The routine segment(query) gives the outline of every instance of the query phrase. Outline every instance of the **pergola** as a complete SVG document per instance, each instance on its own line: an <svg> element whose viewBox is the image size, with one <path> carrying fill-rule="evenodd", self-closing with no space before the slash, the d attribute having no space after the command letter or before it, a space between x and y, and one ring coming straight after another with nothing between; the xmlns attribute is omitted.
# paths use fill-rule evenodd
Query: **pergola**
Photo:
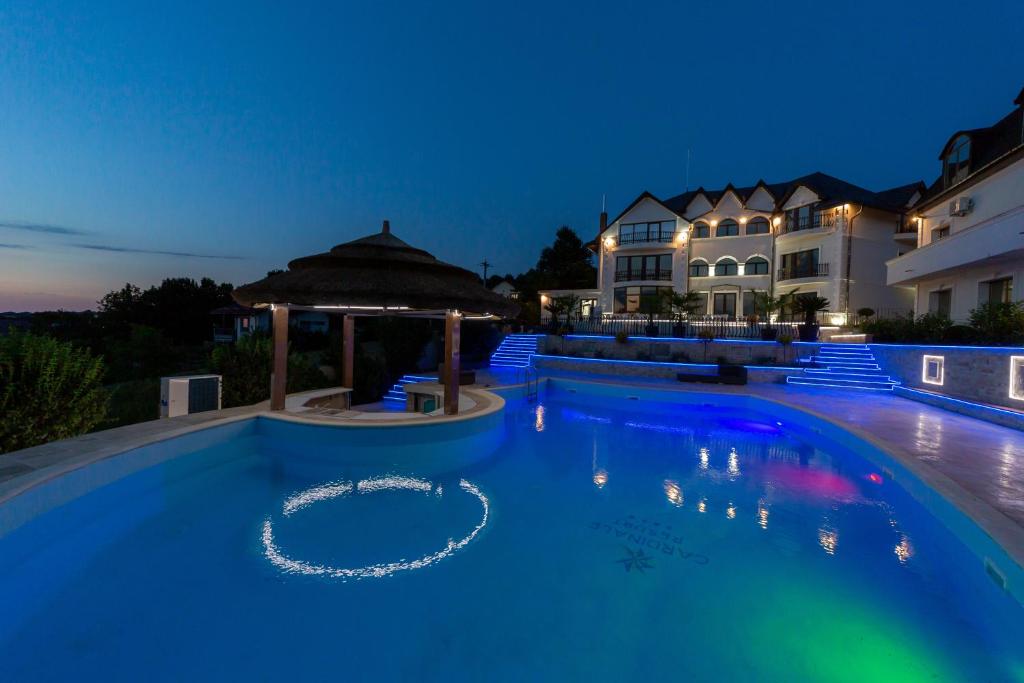
<svg viewBox="0 0 1024 683"><path fill-rule="evenodd" d="M389 222L385 220L381 232L333 247L329 252L299 258L290 262L287 270L235 289L232 296L239 304L256 308L270 308L272 317L273 353L271 384L271 411L285 408L289 319L290 310L312 310L343 315L342 385L353 388L355 318L369 316L403 316L446 320L443 377L445 414L456 414L458 410L461 320L466 319L497 319L516 316L519 309L517 305L483 286L473 272L440 261L426 251L413 247L390 233Z"/></svg>

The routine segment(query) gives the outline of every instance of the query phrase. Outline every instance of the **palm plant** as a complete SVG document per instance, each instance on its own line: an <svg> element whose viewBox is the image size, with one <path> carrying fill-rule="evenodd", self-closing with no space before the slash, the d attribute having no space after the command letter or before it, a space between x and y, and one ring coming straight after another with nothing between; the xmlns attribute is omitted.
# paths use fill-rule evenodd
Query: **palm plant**
<svg viewBox="0 0 1024 683"><path fill-rule="evenodd" d="M823 297L816 295L796 298L793 305L796 312L801 313L804 317L804 321L800 328L801 341L816 341L818 333L817 315L819 312L828 310L831 304L829 300Z"/></svg>
<svg viewBox="0 0 1024 683"><path fill-rule="evenodd" d="M642 295L639 302L638 311L647 317L647 323L645 332L649 336L657 336L658 328L654 322L655 316L662 315L665 311L665 297L658 295Z"/></svg>
<svg viewBox="0 0 1024 683"><path fill-rule="evenodd" d="M662 294L663 298L664 310L670 314L675 322L673 329L673 336L684 336L683 321L698 311L702 304L700 295L692 291L688 291L684 293L679 293L674 290L667 290Z"/></svg>

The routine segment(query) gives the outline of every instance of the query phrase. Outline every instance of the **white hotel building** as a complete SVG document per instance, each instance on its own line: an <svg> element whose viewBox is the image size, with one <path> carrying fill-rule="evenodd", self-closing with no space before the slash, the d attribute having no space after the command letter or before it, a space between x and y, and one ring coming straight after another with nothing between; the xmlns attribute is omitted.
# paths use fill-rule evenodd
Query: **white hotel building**
<svg viewBox="0 0 1024 683"><path fill-rule="evenodd" d="M1016 108L994 125L984 128L958 131L951 136L940 152L941 175L912 207L914 235L919 248L888 261L888 284L896 286L912 286L915 290L915 309L918 314L929 312L943 314L955 321L966 321L973 309L988 301L1024 301L1024 93L1023 89L1014 102Z"/></svg>
<svg viewBox="0 0 1024 683"><path fill-rule="evenodd" d="M879 311L909 312L913 307L913 289L886 285L886 261L916 247L916 233L905 230L907 207L918 199L924 188L921 182L875 193L822 173L815 173L786 182L739 188L729 185L718 191L699 189L662 200L645 191L609 224L602 215L601 231L591 246L598 256L598 300L595 309L604 314L628 314L638 311L641 296L671 287L678 291L695 291L703 297L703 313L733 318L754 314L754 292L793 293L799 296L819 295L831 301L831 323L840 324L863 306Z"/></svg>

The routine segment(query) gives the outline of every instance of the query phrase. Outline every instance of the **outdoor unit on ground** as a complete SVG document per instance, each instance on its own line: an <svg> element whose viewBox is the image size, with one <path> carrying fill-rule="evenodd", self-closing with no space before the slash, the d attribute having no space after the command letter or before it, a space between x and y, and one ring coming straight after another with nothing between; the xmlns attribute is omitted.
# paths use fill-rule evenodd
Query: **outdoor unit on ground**
<svg viewBox="0 0 1024 683"><path fill-rule="evenodd" d="M192 376L166 377L161 378L160 417L167 418L221 409L221 375L197 375Z"/></svg>

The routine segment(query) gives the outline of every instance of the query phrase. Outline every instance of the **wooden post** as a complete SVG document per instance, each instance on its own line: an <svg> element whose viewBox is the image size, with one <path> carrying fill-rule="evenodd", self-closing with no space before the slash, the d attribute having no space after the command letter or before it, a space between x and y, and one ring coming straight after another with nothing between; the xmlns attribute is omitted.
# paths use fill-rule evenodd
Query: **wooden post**
<svg viewBox="0 0 1024 683"><path fill-rule="evenodd" d="M444 386L445 415L458 415L460 363L460 332L461 314L455 311L447 311L445 321L444 375L441 379Z"/></svg>
<svg viewBox="0 0 1024 683"><path fill-rule="evenodd" d="M278 305L274 307L272 311L273 355L271 379L271 399L270 406L271 410L283 410L285 406L287 379L287 369L289 318L289 313L286 307Z"/></svg>
<svg viewBox="0 0 1024 683"><path fill-rule="evenodd" d="M348 388L354 388L354 328L355 320L354 316L348 315L344 315L343 319L342 362L342 386Z"/></svg>

